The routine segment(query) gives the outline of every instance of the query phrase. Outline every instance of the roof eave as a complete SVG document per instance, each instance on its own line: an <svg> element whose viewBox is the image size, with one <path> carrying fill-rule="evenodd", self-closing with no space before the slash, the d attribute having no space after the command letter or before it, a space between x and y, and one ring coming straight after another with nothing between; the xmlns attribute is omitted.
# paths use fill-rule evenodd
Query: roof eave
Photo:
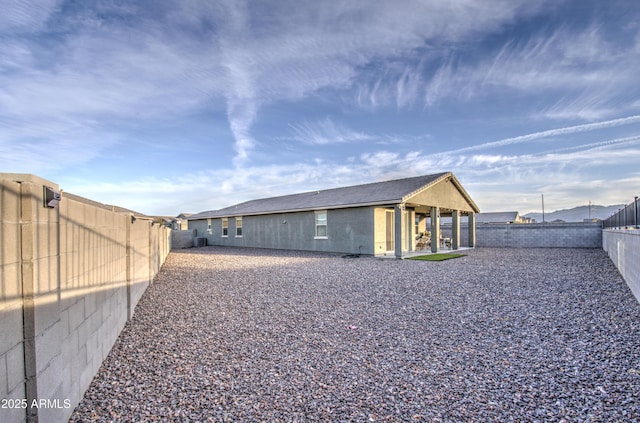
<svg viewBox="0 0 640 423"><path fill-rule="evenodd" d="M459 191L465 198L475 213L480 213L480 209L477 204L473 201L471 197L467 192L462 186L455 176L455 175L451 174L451 180Z"/></svg>
<svg viewBox="0 0 640 423"><path fill-rule="evenodd" d="M397 204L401 204L403 200L401 199L389 199L391 200L361 203L353 203L341 205L310 207L291 209L284 209L258 212L232 213L225 214L213 213L209 215L195 218L191 217L187 220L201 220L211 218L233 217L246 216L256 216L263 215L278 214L302 212L324 210L344 209L353 208L379 206L391 206Z"/></svg>

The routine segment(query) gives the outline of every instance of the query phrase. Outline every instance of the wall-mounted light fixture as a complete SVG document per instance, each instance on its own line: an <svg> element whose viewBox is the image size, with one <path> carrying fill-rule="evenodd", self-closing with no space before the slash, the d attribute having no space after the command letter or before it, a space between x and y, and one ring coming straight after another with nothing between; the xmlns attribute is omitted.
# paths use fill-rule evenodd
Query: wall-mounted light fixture
<svg viewBox="0 0 640 423"><path fill-rule="evenodd" d="M61 199L61 194L53 188L48 186L43 186L43 206L46 208L55 208L59 203Z"/></svg>

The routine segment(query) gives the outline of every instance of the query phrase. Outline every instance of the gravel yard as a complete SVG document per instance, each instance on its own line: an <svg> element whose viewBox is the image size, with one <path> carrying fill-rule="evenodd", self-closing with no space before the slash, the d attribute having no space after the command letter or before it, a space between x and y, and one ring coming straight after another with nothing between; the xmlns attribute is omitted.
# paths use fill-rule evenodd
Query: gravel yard
<svg viewBox="0 0 640 423"><path fill-rule="evenodd" d="M338 255L268 250L209 247L172 252L140 303L72 417L71 422L106 421L486 421L640 421L640 307L606 254L600 249L480 249L465 251L468 256L442 262L363 258L345 259Z"/></svg>

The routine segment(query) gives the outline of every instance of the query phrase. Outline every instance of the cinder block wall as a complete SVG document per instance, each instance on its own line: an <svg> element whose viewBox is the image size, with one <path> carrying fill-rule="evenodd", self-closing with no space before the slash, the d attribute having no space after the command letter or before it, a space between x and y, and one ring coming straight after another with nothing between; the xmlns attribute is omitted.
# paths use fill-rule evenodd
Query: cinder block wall
<svg viewBox="0 0 640 423"><path fill-rule="evenodd" d="M60 222L60 298L57 311L52 312L50 321L59 316L57 334L61 342L58 348L52 348L62 363L53 367L61 386L58 392L42 393L52 398L69 399L73 406L77 404L127 319L127 229L129 216L113 212L65 195L59 206ZM65 413L60 412L56 419L68 418ZM39 410L39 417L50 411ZM37 380L39 385L45 385L44 381Z"/></svg>
<svg viewBox="0 0 640 423"><path fill-rule="evenodd" d="M175 230L171 232L171 249L181 249L190 248L194 246L194 239L196 236L197 231L194 229L190 230L186 230L176 231Z"/></svg>
<svg viewBox="0 0 640 423"><path fill-rule="evenodd" d="M602 247L607 253L620 272L622 276L638 301L640 302L640 230L623 230L605 229L603 232Z"/></svg>
<svg viewBox="0 0 640 423"><path fill-rule="evenodd" d="M0 421L30 421L61 422L67 421L130 316L138 300L159 269L170 249L170 230L147 219L133 218L130 213L119 213L101 204L69 194L62 193L62 200L56 209L43 207L43 184L58 189L57 185L32 175L16 174L0 174L0 315L0 398L16 401L25 400L28 407L18 406L0 409ZM39 407L31 407L35 399Z"/></svg>
<svg viewBox="0 0 640 423"><path fill-rule="evenodd" d="M598 222L567 222L562 223L512 224L476 224L476 247L533 248L602 248L602 225ZM466 225L461 225L461 246L468 246L468 231ZM451 226L442 226L444 237L451 237Z"/></svg>

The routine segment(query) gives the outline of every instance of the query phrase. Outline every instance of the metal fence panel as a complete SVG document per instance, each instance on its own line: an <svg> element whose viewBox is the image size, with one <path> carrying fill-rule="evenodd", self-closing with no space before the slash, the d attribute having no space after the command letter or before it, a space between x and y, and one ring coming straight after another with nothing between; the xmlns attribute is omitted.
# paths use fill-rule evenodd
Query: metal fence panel
<svg viewBox="0 0 640 423"><path fill-rule="evenodd" d="M627 205L603 221L603 228L620 228L631 227L638 228L640 224L640 199L636 196L633 202Z"/></svg>

